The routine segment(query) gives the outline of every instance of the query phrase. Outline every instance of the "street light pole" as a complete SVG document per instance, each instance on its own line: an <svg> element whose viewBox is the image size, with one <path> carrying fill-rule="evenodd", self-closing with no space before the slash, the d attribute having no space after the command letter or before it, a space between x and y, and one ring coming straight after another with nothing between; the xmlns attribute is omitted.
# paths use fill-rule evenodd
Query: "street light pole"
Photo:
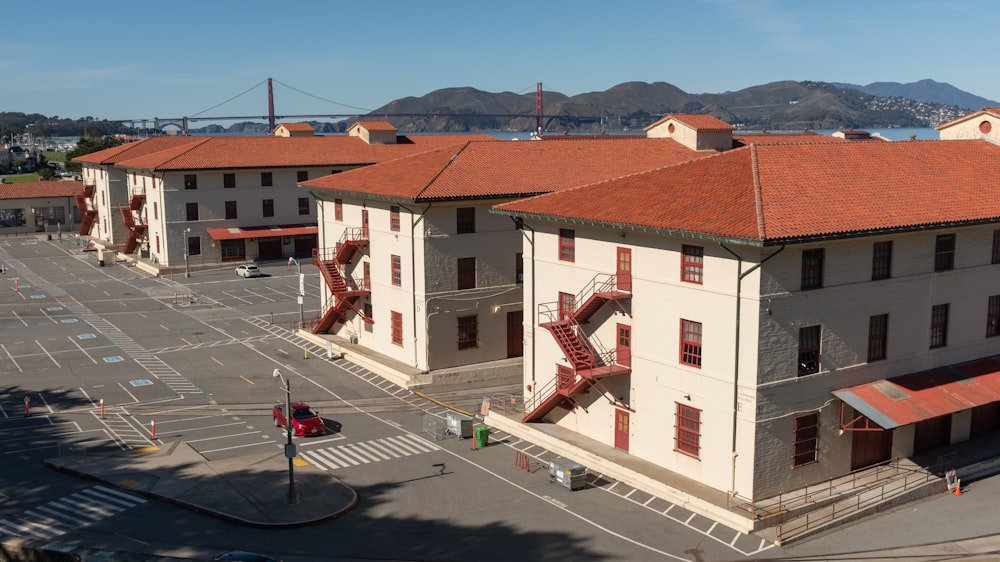
<svg viewBox="0 0 1000 562"><path fill-rule="evenodd" d="M188 236L190 232L191 228L185 228L183 232L184 234L184 252L185 274L185 278L190 278L189 263L189 253Z"/></svg>
<svg viewBox="0 0 1000 562"><path fill-rule="evenodd" d="M301 264L293 257L289 257L289 264L294 263L297 267L299 282L299 289L298 300L300 315L300 320L299 329L303 328L304 320L303 304L304 298L304 280L301 271Z"/></svg>
<svg viewBox="0 0 1000 562"><path fill-rule="evenodd" d="M292 412L290 406L290 381L281 374L279 369L273 370L273 377L280 380L286 393L285 411L286 417L286 428L287 442L285 448L285 455L288 460L288 465L289 485L287 503L293 504L298 502L294 484L293 465L293 459L295 456L295 447L292 441Z"/></svg>

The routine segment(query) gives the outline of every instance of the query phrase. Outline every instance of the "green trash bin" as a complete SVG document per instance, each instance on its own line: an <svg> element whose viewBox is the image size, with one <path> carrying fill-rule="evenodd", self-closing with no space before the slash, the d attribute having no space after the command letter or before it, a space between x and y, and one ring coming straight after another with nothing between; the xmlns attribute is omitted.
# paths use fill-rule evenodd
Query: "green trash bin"
<svg viewBox="0 0 1000 562"><path fill-rule="evenodd" d="M479 426L474 429L474 434L475 444L476 448L482 448L487 446L488 442L490 429L486 426Z"/></svg>

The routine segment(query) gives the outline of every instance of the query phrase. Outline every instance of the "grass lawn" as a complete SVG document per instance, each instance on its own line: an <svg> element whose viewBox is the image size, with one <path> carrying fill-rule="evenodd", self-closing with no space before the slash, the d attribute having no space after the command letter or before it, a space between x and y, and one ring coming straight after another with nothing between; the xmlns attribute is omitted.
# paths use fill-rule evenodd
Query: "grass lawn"
<svg viewBox="0 0 1000 562"><path fill-rule="evenodd" d="M30 182L39 181L39 175L36 173L24 173L26 174L4 175L0 176L4 181L4 183L11 183Z"/></svg>

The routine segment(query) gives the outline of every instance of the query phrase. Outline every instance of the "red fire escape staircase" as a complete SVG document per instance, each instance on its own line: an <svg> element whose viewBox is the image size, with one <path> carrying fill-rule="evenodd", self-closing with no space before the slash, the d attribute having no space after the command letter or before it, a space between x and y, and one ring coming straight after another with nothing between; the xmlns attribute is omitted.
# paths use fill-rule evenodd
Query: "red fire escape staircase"
<svg viewBox="0 0 1000 562"><path fill-rule="evenodd" d="M313 328L313 334L327 333L338 323L346 321L350 313L355 313L366 323L374 323L373 319L367 316L358 308L357 303L361 298L370 296L370 289L366 284L366 280L346 275L344 266L350 263L355 253L362 252L368 243L366 230L359 228L348 228L332 252L313 249L313 264L319 268L322 276L333 296L332 303L323 310Z"/></svg>
<svg viewBox="0 0 1000 562"><path fill-rule="evenodd" d="M97 214L96 206L92 204L94 195L96 188L96 184L85 184L83 194L77 193L75 197L82 219L79 234L83 236L88 236L95 222Z"/></svg>
<svg viewBox="0 0 1000 562"><path fill-rule="evenodd" d="M617 363L614 350L607 351L594 336L587 336L581 325L587 323L594 313L608 303L630 298L632 293L616 289L616 275L598 274L575 299L573 311L560 313L559 303L543 303L539 305L539 325L550 331L569 363L569 368L562 369L551 382L537 390L525 406L526 416L522 419L526 423L540 420L555 408L561 406L571 407L579 405L575 397L595 387L606 396L610 395L598 381L606 377L629 374L632 368ZM612 398L613 403L625 408L629 407Z"/></svg>
<svg viewBox="0 0 1000 562"><path fill-rule="evenodd" d="M136 190L132 194L128 208L121 205L118 207L122 217L124 225L129 231L128 238L122 252L125 254L130 254L136 251L139 242L144 236L148 227L147 224L139 223L134 219L134 214L141 210L145 203L145 197L144 190Z"/></svg>

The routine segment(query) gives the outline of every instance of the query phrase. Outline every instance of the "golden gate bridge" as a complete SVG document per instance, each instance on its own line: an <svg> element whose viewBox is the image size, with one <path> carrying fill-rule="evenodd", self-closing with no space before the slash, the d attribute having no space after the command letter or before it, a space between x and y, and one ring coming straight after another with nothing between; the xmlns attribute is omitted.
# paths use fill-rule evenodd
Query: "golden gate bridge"
<svg viewBox="0 0 1000 562"><path fill-rule="evenodd" d="M267 79L236 95L212 107L191 116L163 118L158 117L138 119L110 120L133 128L148 130L148 124L152 122L154 130L161 130L171 126L179 128L182 134L187 134L191 123L210 121L246 121L267 120L269 132L274 130L277 120L328 119L338 120L365 117L382 119L444 116L456 118L517 118L535 116L537 131L542 131L546 121L555 118L579 121L598 121L607 118L602 116L560 115L544 115L543 110L543 91L541 82L536 83L535 106L535 113L522 113L497 114L449 112L423 113L401 112L381 112L334 102L308 93L268 77ZM273 82L299 93L324 102L347 108L348 111L333 113L294 114L276 114L275 110ZM267 115L256 114L215 116L203 115L252 92L266 82L267 86Z"/></svg>

